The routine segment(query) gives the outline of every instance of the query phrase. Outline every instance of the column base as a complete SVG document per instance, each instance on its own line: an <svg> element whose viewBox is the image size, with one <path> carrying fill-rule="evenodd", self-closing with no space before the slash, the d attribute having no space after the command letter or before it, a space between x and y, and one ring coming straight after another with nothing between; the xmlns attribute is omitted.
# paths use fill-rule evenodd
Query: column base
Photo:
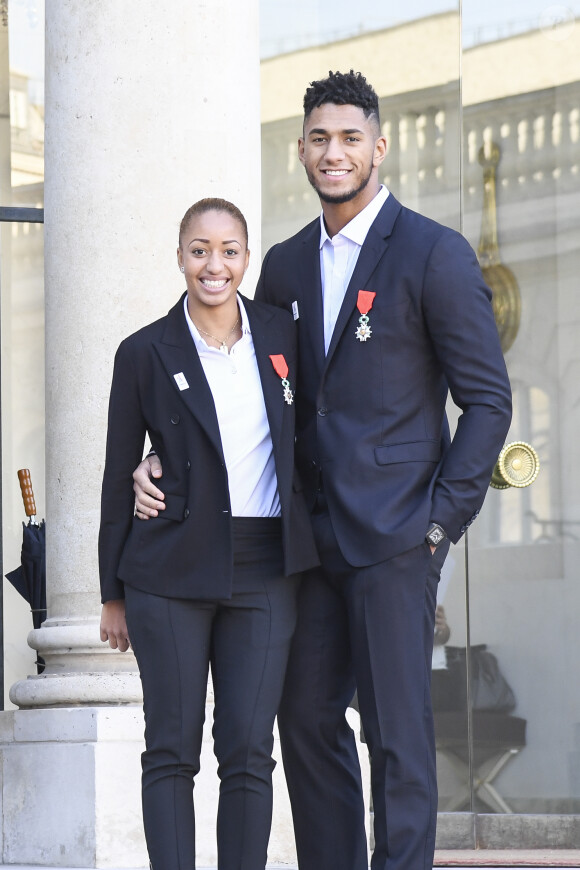
<svg viewBox="0 0 580 870"><path fill-rule="evenodd" d="M11 711L0 714L0 755L2 775L1 807L3 822L1 852L1 864L42 865L52 867L113 868L141 868L149 865L142 830L140 791L140 756L143 749L143 717L141 708L128 706L119 708L87 707Z"/></svg>
<svg viewBox="0 0 580 870"><path fill-rule="evenodd" d="M45 662L45 671L40 675L31 676L14 684L10 690L10 701L21 708L67 707L81 705L108 705L113 706L142 704L142 690L136 662L132 650L121 654L99 640L99 622L97 617L68 619L48 619L41 628L29 632L28 643Z"/></svg>
<svg viewBox="0 0 580 870"><path fill-rule="evenodd" d="M30 676L14 684L10 689L9 695L11 702L21 708L36 708L107 705L112 706L142 704L142 689L139 674L135 672L126 672L114 673L110 672L84 673L73 672L60 674L52 673Z"/></svg>

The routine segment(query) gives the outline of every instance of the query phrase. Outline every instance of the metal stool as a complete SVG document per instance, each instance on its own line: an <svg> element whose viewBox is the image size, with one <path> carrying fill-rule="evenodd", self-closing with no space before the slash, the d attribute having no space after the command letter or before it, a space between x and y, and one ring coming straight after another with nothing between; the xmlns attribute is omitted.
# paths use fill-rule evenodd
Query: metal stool
<svg viewBox="0 0 580 870"><path fill-rule="evenodd" d="M474 710L472 716L474 792L494 812L512 813L512 809L493 785L493 781L505 766L526 744L526 720L508 714L482 710ZM446 812L458 811L470 800L467 718L467 711L449 712L443 711L434 713L435 724L436 748L445 755L466 785L457 792L445 808Z"/></svg>

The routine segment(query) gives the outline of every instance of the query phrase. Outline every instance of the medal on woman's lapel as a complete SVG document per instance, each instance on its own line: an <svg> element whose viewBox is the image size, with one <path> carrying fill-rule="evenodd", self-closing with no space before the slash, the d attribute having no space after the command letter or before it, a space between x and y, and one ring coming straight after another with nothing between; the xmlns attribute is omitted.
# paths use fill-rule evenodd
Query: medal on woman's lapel
<svg viewBox="0 0 580 870"><path fill-rule="evenodd" d="M293 394L287 377L289 369L284 357L282 354L269 355L275 371L281 379L283 390L284 400L289 405L293 403Z"/></svg>
<svg viewBox="0 0 580 870"><path fill-rule="evenodd" d="M359 325L356 330L355 334L357 339L362 342L366 342L373 333L369 324L369 320L368 313L372 307L376 293L372 291L358 290L357 307L361 315L359 318Z"/></svg>

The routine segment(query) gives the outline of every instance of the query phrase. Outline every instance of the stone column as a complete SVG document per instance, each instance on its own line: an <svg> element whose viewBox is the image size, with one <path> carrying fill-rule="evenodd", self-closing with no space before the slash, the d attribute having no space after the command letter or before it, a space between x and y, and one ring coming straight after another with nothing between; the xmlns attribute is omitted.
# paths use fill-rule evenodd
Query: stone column
<svg viewBox="0 0 580 870"><path fill-rule="evenodd" d="M259 252L259 77L257 2L241 5L232 0L214 6L199 2L177 5L169 0L121 3L114 0L63 0L47 5L45 241L46 255L46 379L48 619L41 629L31 634L30 642L47 661L46 675L14 685L10 697L21 707L55 704L137 702L140 692L132 658L103 648L98 636L99 599L96 548L108 394L114 351L122 338L167 311L183 289L175 258L179 220L188 206L203 195L219 195L234 200L245 212L252 234L252 246Z"/></svg>
<svg viewBox="0 0 580 870"><path fill-rule="evenodd" d="M260 258L260 168L258 0L177 3L173 0L57 0L46 4L46 181L45 185L47 586L48 618L41 629L32 632L28 642L46 659L46 672L14 684L10 698L21 710L4 714L0 726L0 749L4 763L4 824L3 863L88 867L145 866L138 797L142 728L140 706L140 683L132 654L120 655L99 642L100 602L96 554L109 387L115 350L122 338L166 312L183 290L183 280L176 266L178 222L189 205L201 196L224 196L239 205L248 220L254 261L243 288L252 295ZM26 821L19 797L34 796L27 806L42 806L42 816ZM8 801L11 776L19 783Z"/></svg>

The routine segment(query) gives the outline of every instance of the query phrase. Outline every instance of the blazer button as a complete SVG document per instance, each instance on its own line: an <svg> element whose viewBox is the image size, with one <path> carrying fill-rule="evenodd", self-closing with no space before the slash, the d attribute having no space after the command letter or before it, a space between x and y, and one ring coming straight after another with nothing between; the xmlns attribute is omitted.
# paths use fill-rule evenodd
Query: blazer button
<svg viewBox="0 0 580 870"><path fill-rule="evenodd" d="M323 407L320 407L317 412L319 416L323 417L327 415L327 408Z"/></svg>
<svg viewBox="0 0 580 870"><path fill-rule="evenodd" d="M184 516L184 520L185 519L189 518L190 512L189 508L185 508L183 516Z"/></svg>
<svg viewBox="0 0 580 870"><path fill-rule="evenodd" d="M172 424L176 425L180 422L180 418L179 414L175 414L171 416L170 421Z"/></svg>
<svg viewBox="0 0 580 870"><path fill-rule="evenodd" d="M191 462L188 460L186 463L186 470L188 470L188 472L191 468Z"/></svg>

